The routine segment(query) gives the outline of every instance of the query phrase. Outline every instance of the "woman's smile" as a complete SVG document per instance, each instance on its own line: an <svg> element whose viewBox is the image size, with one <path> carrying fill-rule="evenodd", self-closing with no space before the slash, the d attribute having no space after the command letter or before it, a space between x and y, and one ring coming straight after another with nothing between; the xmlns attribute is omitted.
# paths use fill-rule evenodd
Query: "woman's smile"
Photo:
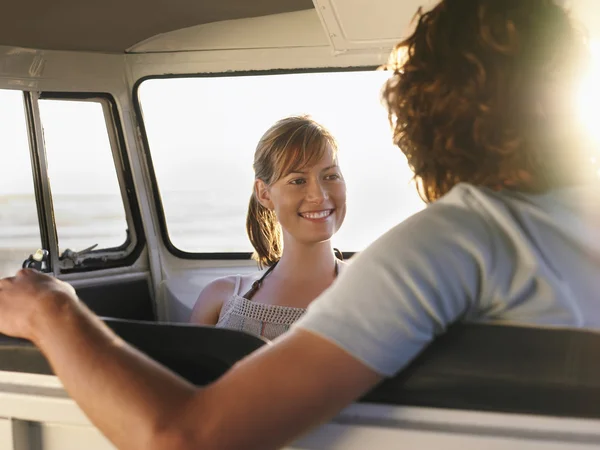
<svg viewBox="0 0 600 450"><path fill-rule="evenodd" d="M300 212L298 215L303 218L308 220L321 222L327 220L333 213L336 209L324 209L324 210Z"/></svg>

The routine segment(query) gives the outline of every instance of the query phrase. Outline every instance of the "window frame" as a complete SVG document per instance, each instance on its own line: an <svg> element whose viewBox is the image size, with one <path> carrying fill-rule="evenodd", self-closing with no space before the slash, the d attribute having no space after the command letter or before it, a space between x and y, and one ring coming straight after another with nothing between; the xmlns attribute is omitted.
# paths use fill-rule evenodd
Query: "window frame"
<svg viewBox="0 0 600 450"><path fill-rule="evenodd" d="M34 189L34 194L38 218L38 222L41 248L48 250L50 254L45 271L49 273L53 273L56 263L53 257L54 253L52 249L57 248L55 225L53 219L53 205L49 194L49 190L47 172L47 167L45 161L45 149L43 146L43 138L40 126L38 105L36 93L28 91L22 91L24 112L25 113L28 136L31 166ZM32 255L37 249L31 249Z"/></svg>
<svg viewBox="0 0 600 450"><path fill-rule="evenodd" d="M173 244L169 236L167 222L150 148L139 95L139 89L142 83L148 80L163 79L216 78L228 78L250 76L295 74L312 73L328 73L376 71L380 66L367 65L369 66L325 67L286 69L252 70L228 72L208 72L188 74L173 74L151 75L139 78L133 86L132 93L134 112L138 126L149 177L160 233L163 243L170 254L179 258L189 260L250 260L252 252L191 252L180 249ZM356 252L341 251L345 259L352 257Z"/></svg>
<svg viewBox="0 0 600 450"><path fill-rule="evenodd" d="M40 197L36 195L43 245L47 245L51 256L50 270L63 274L89 272L106 269L130 266L137 261L146 243L141 214L134 183L120 113L113 94L102 92L64 92L44 91L37 93L25 92L25 96L30 98L31 106L31 120L30 127L32 138L32 160L35 159L34 179L39 185ZM87 251L79 263L68 268L60 254L56 226L53 213L53 201L50 184L46 171L46 154L41 133L42 125L37 100L97 102L102 105L113 160L125 213L127 238L124 243L116 247Z"/></svg>

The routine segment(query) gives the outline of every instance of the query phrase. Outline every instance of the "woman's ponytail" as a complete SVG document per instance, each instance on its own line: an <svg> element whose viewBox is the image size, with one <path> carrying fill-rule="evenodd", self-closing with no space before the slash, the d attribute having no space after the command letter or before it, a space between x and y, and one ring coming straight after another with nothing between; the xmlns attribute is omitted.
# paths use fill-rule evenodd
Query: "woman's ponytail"
<svg viewBox="0 0 600 450"><path fill-rule="evenodd" d="M260 204L253 192L250 199L246 223L247 234L252 245L255 250L252 256L258 263L260 269L271 266L279 260L283 250L283 246L281 234L281 228L274 212Z"/></svg>

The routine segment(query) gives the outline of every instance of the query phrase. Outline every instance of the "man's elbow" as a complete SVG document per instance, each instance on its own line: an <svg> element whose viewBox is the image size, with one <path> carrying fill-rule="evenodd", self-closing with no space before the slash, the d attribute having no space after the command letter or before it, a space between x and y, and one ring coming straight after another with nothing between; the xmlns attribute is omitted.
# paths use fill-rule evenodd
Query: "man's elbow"
<svg viewBox="0 0 600 450"><path fill-rule="evenodd" d="M155 422L149 427L146 430L142 445L139 450L192 450L216 448L210 438L208 428L209 422L198 414L190 415L190 408L182 406L178 409L179 413L165 414L160 417L157 417Z"/></svg>
<svg viewBox="0 0 600 450"><path fill-rule="evenodd" d="M175 426L164 430L157 431L150 436L144 450L193 450L215 448L205 437L201 435L200 430L193 430L185 429Z"/></svg>

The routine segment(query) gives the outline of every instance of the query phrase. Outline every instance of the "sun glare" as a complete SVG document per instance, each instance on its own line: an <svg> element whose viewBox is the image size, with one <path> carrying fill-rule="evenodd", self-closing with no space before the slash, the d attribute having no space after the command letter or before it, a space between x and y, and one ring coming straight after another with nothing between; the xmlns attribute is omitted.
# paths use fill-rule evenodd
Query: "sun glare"
<svg viewBox="0 0 600 450"><path fill-rule="evenodd" d="M600 157L600 116L597 114L600 107L600 41L595 40L590 43L590 48L592 56L591 69L583 81L579 93L579 101L580 115L585 127L588 131L594 142L596 147L591 163L596 166ZM600 169L598 169L598 175L600 178Z"/></svg>
<svg viewBox="0 0 600 450"><path fill-rule="evenodd" d="M600 41L592 41L590 45L592 56L591 70L583 81L579 95L580 111L582 119L587 127L596 139L600 141L600 119L597 113L600 106Z"/></svg>

